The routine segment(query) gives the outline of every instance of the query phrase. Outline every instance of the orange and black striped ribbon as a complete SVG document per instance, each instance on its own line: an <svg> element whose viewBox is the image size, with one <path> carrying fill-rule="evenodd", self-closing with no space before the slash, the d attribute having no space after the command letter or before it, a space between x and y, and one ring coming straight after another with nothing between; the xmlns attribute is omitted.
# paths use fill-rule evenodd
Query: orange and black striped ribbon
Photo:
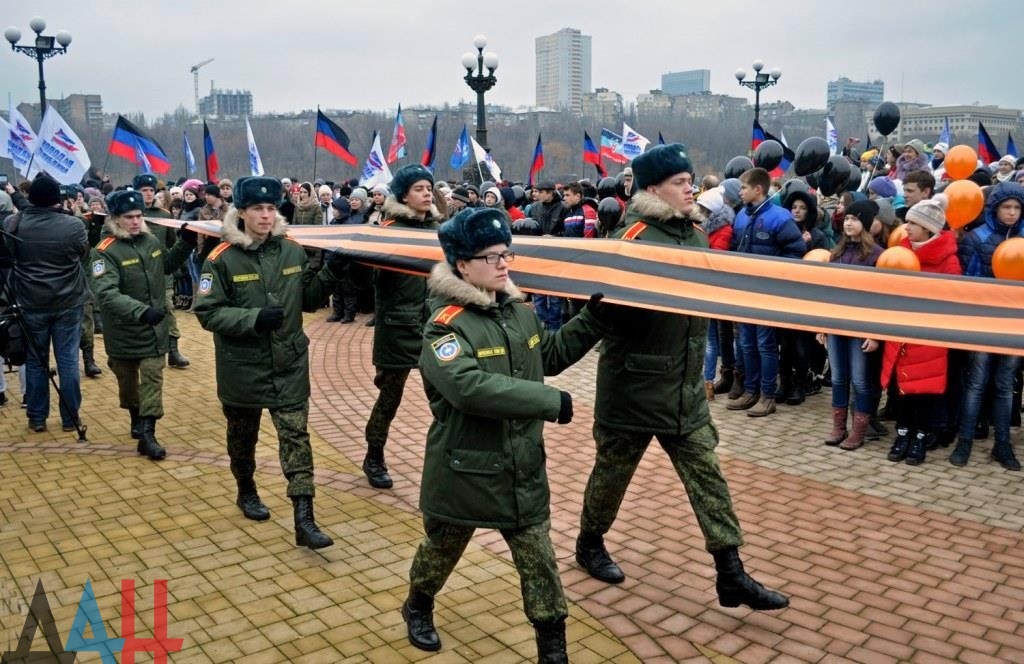
<svg viewBox="0 0 1024 664"><path fill-rule="evenodd" d="M752 323L878 339L904 341L1024 356L1024 283L946 275L927 274L757 256L624 240L514 236L513 279L522 290L580 299L603 291L606 301L638 307ZM352 259L372 266L425 275L443 256L434 231L343 225L289 228L289 236L306 246L340 251ZM218 232L216 227L189 221L189 227L203 232ZM182 222L155 219L149 221L175 227Z"/></svg>

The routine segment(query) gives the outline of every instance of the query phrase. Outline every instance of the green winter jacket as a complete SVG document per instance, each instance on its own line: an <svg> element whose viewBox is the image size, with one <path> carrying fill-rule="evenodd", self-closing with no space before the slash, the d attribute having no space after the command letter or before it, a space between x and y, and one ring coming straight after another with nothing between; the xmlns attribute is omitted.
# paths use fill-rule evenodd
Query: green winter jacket
<svg viewBox="0 0 1024 664"><path fill-rule="evenodd" d="M104 327L103 341L107 356L119 359L137 359L162 356L168 352L168 322L166 318L154 327L140 321L140 317L149 307L165 310L165 276L175 270L184 262L192 248L179 240L170 250L144 223L141 234L133 236L119 227L113 218L109 218L104 225L103 232L106 237L91 251L90 270L92 289L96 297Z"/></svg>
<svg viewBox="0 0 1024 664"><path fill-rule="evenodd" d="M706 318L667 313L637 308L630 311L603 341L598 365L595 418L600 425L616 429L685 436L711 420L702 378L707 326ZM706 236L695 225L653 194L640 192L631 199L623 228L615 233L614 237L654 243L704 248L708 246Z"/></svg>
<svg viewBox="0 0 1024 664"><path fill-rule="evenodd" d="M544 421L556 421L561 404L559 389L542 384L544 375L555 375L585 355L605 330L586 309L555 333L546 330L510 280L496 302L491 302L486 294L457 277L446 262L434 267L429 282L433 314L424 331L420 367L433 418L427 436L419 506L424 514L447 522L477 527L515 529L543 522L550 514L543 437Z"/></svg>
<svg viewBox="0 0 1024 664"><path fill-rule="evenodd" d="M375 303L375 320L372 362L379 369L411 369L417 366L420 354L423 327L429 313L426 302L427 290L426 279L392 270L377 270L374 275ZM425 220L420 221L410 208L389 196L384 205L385 221L380 225L399 228L430 229L436 231L442 218L436 207L432 207Z"/></svg>
<svg viewBox="0 0 1024 664"><path fill-rule="evenodd" d="M303 330L302 311L313 312L325 303L335 281L333 274L326 268L316 273L309 269L304 248L285 236L287 224L280 215L265 242L257 243L245 233L237 211L233 207L224 219L220 244L211 251L201 270L195 312L202 327L214 333L218 398L226 405L255 408L276 408L302 404L309 399L308 339ZM270 332L256 332L255 323L261 308L279 305L286 312L281 329Z"/></svg>

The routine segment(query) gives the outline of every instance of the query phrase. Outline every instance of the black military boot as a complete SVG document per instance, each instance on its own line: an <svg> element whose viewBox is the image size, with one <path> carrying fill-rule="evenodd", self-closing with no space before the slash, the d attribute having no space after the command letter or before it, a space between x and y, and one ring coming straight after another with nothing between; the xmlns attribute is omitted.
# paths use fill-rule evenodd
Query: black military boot
<svg viewBox="0 0 1024 664"><path fill-rule="evenodd" d="M342 321L344 314L341 295L336 290L331 299L332 301L332 313L324 321L329 323Z"/></svg>
<svg viewBox="0 0 1024 664"><path fill-rule="evenodd" d="M565 618L554 621L534 623L537 647L537 660L539 664L568 664L565 623Z"/></svg>
<svg viewBox="0 0 1024 664"><path fill-rule="evenodd" d="M87 377L94 378L102 374L102 369L96 364L93 353L93 349L82 349L83 364L84 366L84 372Z"/></svg>
<svg viewBox="0 0 1024 664"><path fill-rule="evenodd" d="M587 535L581 533L576 542L576 559L579 565L585 569L590 576L607 583L617 584L623 582L625 578L624 574L620 568L611 558L604 545L602 535Z"/></svg>
<svg viewBox="0 0 1024 664"><path fill-rule="evenodd" d="M257 491L254 479L251 477L237 480L238 492L236 503L241 510L244 516L248 519L258 521L264 521L270 519L270 512L260 498Z"/></svg>
<svg viewBox="0 0 1024 664"><path fill-rule="evenodd" d="M156 418L151 416L139 416L139 425L140 435L138 441L137 450L140 455L144 455L153 460L160 460L166 457L166 450L160 445L155 436L155 426Z"/></svg>
<svg viewBox="0 0 1024 664"><path fill-rule="evenodd" d="M346 324L354 323L357 310L358 298L355 296L350 296L348 295L343 298L343 315L341 319L341 323Z"/></svg>
<svg viewBox="0 0 1024 664"><path fill-rule="evenodd" d="M388 473L388 469L384 461L384 450L382 446L369 446L366 457L364 459L362 468L366 476L371 487L376 488L385 489L392 488L393 484L392 479Z"/></svg>
<svg viewBox="0 0 1024 664"><path fill-rule="evenodd" d="M973 443L973 439L969 438L960 438L949 458L951 464L958 467L964 467L968 462L972 449Z"/></svg>
<svg viewBox="0 0 1024 664"><path fill-rule="evenodd" d="M720 370L719 379L713 384L714 394L728 394L732 388L733 380L733 369L726 369L724 368Z"/></svg>
<svg viewBox="0 0 1024 664"><path fill-rule="evenodd" d="M168 366L174 368L185 368L190 365L190 361L183 355L179 352L178 345L178 338L174 337L169 337Z"/></svg>
<svg viewBox="0 0 1024 664"><path fill-rule="evenodd" d="M712 552L717 572L716 587L720 605L724 607L737 607L742 603L754 610L775 610L789 607L789 601L787 597L776 591L768 589L753 579L745 572L736 547L729 548Z"/></svg>
<svg viewBox="0 0 1024 664"><path fill-rule="evenodd" d="M296 539L296 545L310 548L315 550L333 545L333 540L319 529L314 520L312 496L293 496L292 500L294 505L294 515Z"/></svg>
<svg viewBox="0 0 1024 664"><path fill-rule="evenodd" d="M441 644L439 637L433 623L433 611L434 603L433 598L421 592L411 589L407 599L401 608L401 613L407 626L408 638L411 644L419 649L432 652L440 650Z"/></svg>
<svg viewBox="0 0 1024 664"><path fill-rule="evenodd" d="M130 420L130 433L132 438L136 440L140 439L142 435L141 424L138 408L129 408ZM142 453L140 449L140 454Z"/></svg>

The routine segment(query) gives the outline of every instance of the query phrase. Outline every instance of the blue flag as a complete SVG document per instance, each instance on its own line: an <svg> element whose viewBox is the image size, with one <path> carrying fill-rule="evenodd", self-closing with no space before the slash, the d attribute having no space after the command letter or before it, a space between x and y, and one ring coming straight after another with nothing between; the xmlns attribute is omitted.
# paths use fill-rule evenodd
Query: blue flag
<svg viewBox="0 0 1024 664"><path fill-rule="evenodd" d="M469 161L470 155L470 146L467 128L465 124L450 158L450 166L454 169L460 169Z"/></svg>
<svg viewBox="0 0 1024 664"><path fill-rule="evenodd" d="M941 132L939 137L938 142L945 143L948 147L952 142L951 137L951 133L949 124L948 117L944 117L944 126Z"/></svg>
<svg viewBox="0 0 1024 664"><path fill-rule="evenodd" d="M1005 154L1017 158L1018 156L1017 150L1013 140L1011 132L1008 130L1006 146L1006 150Z"/></svg>
<svg viewBox="0 0 1024 664"><path fill-rule="evenodd" d="M196 170L196 162L187 137L187 133L183 131L183 145L184 155L187 166L187 174L191 176L195 174Z"/></svg>
<svg viewBox="0 0 1024 664"><path fill-rule="evenodd" d="M135 145L136 159L141 174L150 173L152 172L152 167L141 145L137 140Z"/></svg>

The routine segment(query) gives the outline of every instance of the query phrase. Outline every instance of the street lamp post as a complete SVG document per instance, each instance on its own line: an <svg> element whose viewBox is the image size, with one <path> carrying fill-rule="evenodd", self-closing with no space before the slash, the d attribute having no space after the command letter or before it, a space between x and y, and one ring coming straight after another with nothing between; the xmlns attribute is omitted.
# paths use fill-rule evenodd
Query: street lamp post
<svg viewBox="0 0 1024 664"><path fill-rule="evenodd" d="M741 68L736 70L734 75L740 85L755 90L755 122L759 120L759 113L760 109L759 98L762 89L775 85L782 74L781 69L777 68L773 68L769 73L762 73L764 66L763 60L756 60L751 64L755 74L753 80L745 80L746 72Z"/></svg>
<svg viewBox="0 0 1024 664"><path fill-rule="evenodd" d="M21 37L21 31L15 27L10 27L5 30L4 36L10 43L13 50L27 55L36 59L38 64L40 103L40 118L46 113L46 100L43 61L56 55L66 53L68 47L72 40L71 32L61 31L54 36L49 36L41 34L46 27L46 23L44 19L38 16L31 19L30 27L36 34L34 45L21 45L17 43Z"/></svg>
<svg viewBox="0 0 1024 664"><path fill-rule="evenodd" d="M485 35L479 34L473 38L473 44L478 53L467 52L463 54L461 62L467 72L464 80L471 89L477 93L477 119L476 138L481 147L488 151L485 108L484 103L484 93L493 87L497 81L494 72L498 66L498 56L492 52L484 53L484 47L488 44ZM487 73L483 73L486 67Z"/></svg>

